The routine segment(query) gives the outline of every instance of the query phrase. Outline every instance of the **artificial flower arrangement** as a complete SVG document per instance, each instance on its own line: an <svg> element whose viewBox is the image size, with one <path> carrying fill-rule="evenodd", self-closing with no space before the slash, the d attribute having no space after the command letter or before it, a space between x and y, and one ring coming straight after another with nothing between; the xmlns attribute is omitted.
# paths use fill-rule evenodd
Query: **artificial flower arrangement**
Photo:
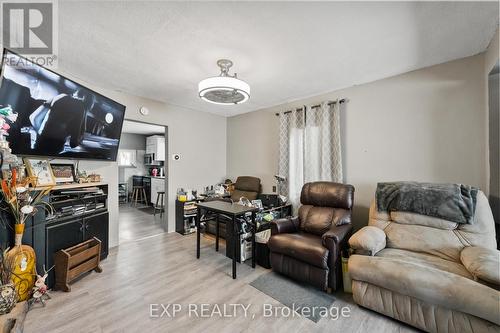
<svg viewBox="0 0 500 333"><path fill-rule="evenodd" d="M27 219L37 213L38 207L41 207L53 214L53 210L49 203L43 201L43 197L51 190L51 186L41 189L36 189L36 177L27 177L18 182L16 169L12 169L11 180L2 180L1 186L4 202L3 210L9 211L14 220L15 244L5 255L6 264L4 268L8 267L11 273L11 281L15 288L18 301L24 301L30 299L36 276L36 258L33 248L27 245L22 245L22 239Z"/></svg>
<svg viewBox="0 0 500 333"><path fill-rule="evenodd" d="M46 202L42 201L42 198L50 192L51 188L50 186L42 189L36 189L36 177L24 177L20 182L16 181L18 177L16 169L13 169L10 181L2 180L1 187L4 199L15 221L15 224L24 224L29 217L35 215L37 211L37 207L43 207L52 212L52 207Z"/></svg>

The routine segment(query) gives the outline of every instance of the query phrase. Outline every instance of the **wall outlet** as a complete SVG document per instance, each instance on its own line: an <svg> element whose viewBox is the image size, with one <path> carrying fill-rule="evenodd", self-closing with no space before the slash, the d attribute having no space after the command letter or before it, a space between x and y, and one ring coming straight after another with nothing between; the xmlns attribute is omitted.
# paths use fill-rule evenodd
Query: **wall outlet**
<svg viewBox="0 0 500 333"><path fill-rule="evenodd" d="M273 193L276 193L277 190L275 185L274 187L273 185L272 189Z"/></svg>

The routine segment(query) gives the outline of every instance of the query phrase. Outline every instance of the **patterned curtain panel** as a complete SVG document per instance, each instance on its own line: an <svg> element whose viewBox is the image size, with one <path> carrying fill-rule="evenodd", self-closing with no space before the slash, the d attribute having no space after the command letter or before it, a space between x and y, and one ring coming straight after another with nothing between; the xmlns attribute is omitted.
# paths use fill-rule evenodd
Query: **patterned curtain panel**
<svg viewBox="0 0 500 333"><path fill-rule="evenodd" d="M299 207L301 189L304 183L315 181L326 181L343 182L340 128L340 103L329 104L325 101L320 107L314 108L307 106L301 109L280 113L280 131L279 174L286 177L287 181L282 186L279 194L287 196L295 209Z"/></svg>

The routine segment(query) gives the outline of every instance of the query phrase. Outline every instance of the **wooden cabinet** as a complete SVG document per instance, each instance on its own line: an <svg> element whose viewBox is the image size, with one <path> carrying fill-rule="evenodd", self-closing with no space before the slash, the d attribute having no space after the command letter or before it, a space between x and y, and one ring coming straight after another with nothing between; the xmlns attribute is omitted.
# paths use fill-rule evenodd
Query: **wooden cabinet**
<svg viewBox="0 0 500 333"><path fill-rule="evenodd" d="M165 161L165 138L164 136L154 135L155 136L150 136L146 138L146 154L154 154L154 160L157 161Z"/></svg>
<svg viewBox="0 0 500 333"><path fill-rule="evenodd" d="M151 197L150 199L152 204L156 204L156 201L158 192L163 191L165 191L165 179L157 178L151 178Z"/></svg>

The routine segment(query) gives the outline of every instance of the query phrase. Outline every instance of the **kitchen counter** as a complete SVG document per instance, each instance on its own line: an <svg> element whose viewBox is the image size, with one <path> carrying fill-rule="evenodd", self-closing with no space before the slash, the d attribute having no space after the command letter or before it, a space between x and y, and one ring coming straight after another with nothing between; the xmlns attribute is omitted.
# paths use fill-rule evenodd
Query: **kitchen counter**
<svg viewBox="0 0 500 333"><path fill-rule="evenodd" d="M164 175L163 177L157 176L152 176L146 175L148 176L142 176L145 177L150 178L161 179L165 179Z"/></svg>

